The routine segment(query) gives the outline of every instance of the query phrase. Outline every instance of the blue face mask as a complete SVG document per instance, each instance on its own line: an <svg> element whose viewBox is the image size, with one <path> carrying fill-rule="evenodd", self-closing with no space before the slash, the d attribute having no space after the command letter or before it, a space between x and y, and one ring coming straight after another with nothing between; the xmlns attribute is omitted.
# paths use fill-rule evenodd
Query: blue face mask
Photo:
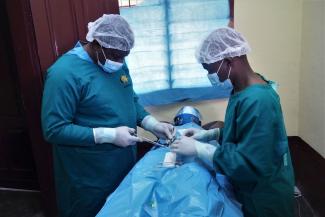
<svg viewBox="0 0 325 217"><path fill-rule="evenodd" d="M98 61L97 62L100 67L106 72L109 73L113 73L121 69L123 65L123 63L117 62L107 59L105 54L103 50L101 49L105 58L105 62L104 65L99 61L98 57L98 53L97 52L97 57Z"/></svg>
<svg viewBox="0 0 325 217"><path fill-rule="evenodd" d="M208 74L207 76L210 81L213 87L214 86L225 88L233 88L233 86L229 77L230 76L231 68L231 66L228 73L228 77L225 81L221 82L218 75L220 69L222 65L224 60L223 59L216 73Z"/></svg>
<svg viewBox="0 0 325 217"><path fill-rule="evenodd" d="M271 86L274 90L274 91L278 93L278 87L279 85L275 82L271 81L270 83L272 84L270 84Z"/></svg>

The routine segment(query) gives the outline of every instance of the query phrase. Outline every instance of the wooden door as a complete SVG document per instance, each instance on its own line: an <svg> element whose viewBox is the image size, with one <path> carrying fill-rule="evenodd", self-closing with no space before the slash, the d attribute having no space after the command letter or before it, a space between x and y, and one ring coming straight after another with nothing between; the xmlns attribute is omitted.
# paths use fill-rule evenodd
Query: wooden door
<svg viewBox="0 0 325 217"><path fill-rule="evenodd" d="M57 0L53 1L47 0L35 0L30 1L36 38L42 73L45 73L47 68L61 55L73 47L78 40L85 40L85 37L88 30L87 27L88 22L95 20L104 14L119 14L118 0Z"/></svg>
<svg viewBox="0 0 325 217"><path fill-rule="evenodd" d="M4 7L8 16L9 30L12 43L14 62L17 72L17 78L20 88L17 95L21 97L25 114L25 122L25 126L28 130L24 135L30 138L36 167L38 180L42 196L43 206L46 216L56 216L56 213L51 146L44 141L41 130L40 116L41 110L41 102L43 87L43 81L47 68L62 54L73 47L77 40L84 40L87 30L87 23L96 19L104 14L118 13L118 0L28 0L5 0Z"/></svg>
<svg viewBox="0 0 325 217"><path fill-rule="evenodd" d="M17 71L9 27L8 19L4 0L0 2L0 70L0 99L1 103L0 110L0 187L27 189L39 189L34 158L33 158L31 142L25 118L25 112L20 94L20 90Z"/></svg>

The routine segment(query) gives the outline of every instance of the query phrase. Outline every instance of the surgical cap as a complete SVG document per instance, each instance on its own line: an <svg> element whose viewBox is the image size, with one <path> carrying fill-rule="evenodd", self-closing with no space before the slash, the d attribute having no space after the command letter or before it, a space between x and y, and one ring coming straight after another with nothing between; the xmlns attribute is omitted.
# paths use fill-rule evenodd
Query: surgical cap
<svg viewBox="0 0 325 217"><path fill-rule="evenodd" d="M215 30L206 37L198 48L196 52L196 57L199 62L208 64L217 62L226 58L240 56L245 55L251 51L251 49L248 43L242 35L238 32L231 28L227 27L222 27L224 28L219 28Z"/></svg>
<svg viewBox="0 0 325 217"><path fill-rule="evenodd" d="M104 14L104 15L93 22L88 23L88 32L86 37L87 41L91 42L95 40L99 43L102 47L115 49L125 51L129 51L134 45L134 35L132 30L130 26L124 18L119 15L113 14L108 15Z"/></svg>

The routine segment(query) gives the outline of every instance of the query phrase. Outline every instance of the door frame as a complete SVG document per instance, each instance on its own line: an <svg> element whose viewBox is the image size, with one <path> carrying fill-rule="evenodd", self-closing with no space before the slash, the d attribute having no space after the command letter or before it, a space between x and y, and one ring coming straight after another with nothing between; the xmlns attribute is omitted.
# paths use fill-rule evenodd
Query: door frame
<svg viewBox="0 0 325 217"><path fill-rule="evenodd" d="M33 151L33 156L35 161L41 195L42 207L46 216L56 216L56 203L54 185L51 146L45 142L42 136L40 116L41 112L41 101L43 89L43 80L37 48L31 11L29 0L6 0L6 6L9 22L13 49L18 76L18 80L20 88L20 92L26 116L26 120Z"/></svg>
<svg viewBox="0 0 325 217"><path fill-rule="evenodd" d="M47 32L47 29L51 33L52 23L47 19L52 19L47 14L47 6L51 3L50 0L5 0L9 23L13 50L17 71L21 97L26 116L26 121L32 146L33 156L35 161L41 195L41 200L44 213L47 217L57 216L57 211L54 182L53 165L52 149L51 145L44 141L41 126L41 103L42 99L44 74L49 65L52 64L59 55L53 55L53 49L45 51L56 43L52 37L45 37L42 31ZM119 13L118 0L98 0L99 5L96 7L104 7L94 11L95 14L89 14L88 19L97 16L101 16L101 12L110 13ZM71 6L79 6L79 0L71 0L67 3ZM83 33L78 34L79 39L83 39ZM76 22L75 25L80 27L81 23ZM73 14L75 20L77 14ZM47 61L50 59L54 61Z"/></svg>

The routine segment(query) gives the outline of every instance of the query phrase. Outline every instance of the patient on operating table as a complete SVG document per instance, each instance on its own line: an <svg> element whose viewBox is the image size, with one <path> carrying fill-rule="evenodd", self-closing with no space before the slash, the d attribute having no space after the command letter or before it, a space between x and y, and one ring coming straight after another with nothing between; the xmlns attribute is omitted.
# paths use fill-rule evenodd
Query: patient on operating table
<svg viewBox="0 0 325 217"><path fill-rule="evenodd" d="M232 187L225 176L214 172L211 166L197 159L178 156L171 152L168 146L154 146L133 168L118 187L107 199L105 204L97 215L97 217L105 217L109 216L120 217L178 217L183 216L190 217L199 216L222 217L242 217L241 205L236 200L232 191ZM194 128L201 129L201 115L197 109L187 106L181 109L174 118L174 123L176 131L176 137L182 135L183 131L190 128ZM167 144L167 142L162 140L157 140L161 144ZM218 145L215 140L213 145Z"/></svg>
<svg viewBox="0 0 325 217"><path fill-rule="evenodd" d="M204 129L201 127L201 123L202 115L197 109L190 106L186 106L184 107L183 107L179 110L174 118L174 125L176 129L176 132L173 140L178 139L181 135L185 135L184 134L187 129L195 129L199 130ZM167 152L165 156L165 158L163 162L163 166L177 166L177 165L191 161L194 161L194 158L190 158L183 156L176 156L176 153L172 152ZM216 146L219 145L213 137L210 141L206 141L204 142L209 142ZM162 144L168 145L170 144L166 141L162 139L158 140L158 142ZM212 165L208 165L206 166L211 166L211 170L212 169ZM186 135L189 136L191 135Z"/></svg>

